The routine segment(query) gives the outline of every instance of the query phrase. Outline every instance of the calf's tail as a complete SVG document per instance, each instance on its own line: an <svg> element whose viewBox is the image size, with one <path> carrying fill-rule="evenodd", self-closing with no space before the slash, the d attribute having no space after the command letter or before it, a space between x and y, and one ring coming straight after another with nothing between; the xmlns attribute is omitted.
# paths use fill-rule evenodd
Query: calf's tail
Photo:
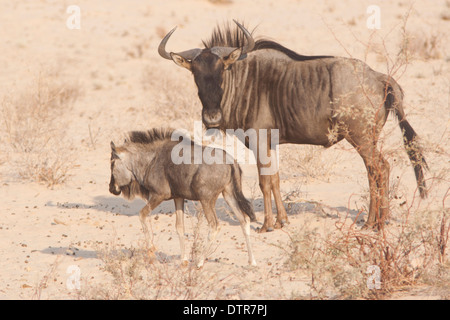
<svg viewBox="0 0 450 320"><path fill-rule="evenodd" d="M242 191L242 171L240 167L236 162L231 167L232 183L233 189L233 195L236 200L241 211L243 212L250 218L251 222L257 221L251 204L245 197Z"/></svg>

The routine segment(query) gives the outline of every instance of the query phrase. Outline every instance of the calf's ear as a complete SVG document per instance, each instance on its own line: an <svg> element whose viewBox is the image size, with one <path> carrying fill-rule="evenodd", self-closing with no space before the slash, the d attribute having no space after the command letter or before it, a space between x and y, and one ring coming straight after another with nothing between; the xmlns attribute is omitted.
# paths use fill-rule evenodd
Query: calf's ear
<svg viewBox="0 0 450 320"><path fill-rule="evenodd" d="M112 158L110 159L120 159L120 158L117 152L116 147L113 141L111 141L110 144L112 152Z"/></svg>

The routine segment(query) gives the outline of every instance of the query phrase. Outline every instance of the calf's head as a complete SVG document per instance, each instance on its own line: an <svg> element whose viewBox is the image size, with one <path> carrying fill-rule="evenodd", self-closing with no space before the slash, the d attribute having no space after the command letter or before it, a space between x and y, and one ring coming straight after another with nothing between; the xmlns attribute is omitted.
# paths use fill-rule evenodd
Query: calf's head
<svg viewBox="0 0 450 320"><path fill-rule="evenodd" d="M126 153L119 153L116 148L113 142L111 140L111 177L109 186L109 190L112 194L116 195L120 195L123 189L128 187L132 183L133 175L132 171L127 167L126 160Z"/></svg>
<svg viewBox="0 0 450 320"><path fill-rule="evenodd" d="M202 112L202 121L208 129L219 127L222 121L222 112L220 107L223 95L222 85L223 77L223 73L227 70L237 61L246 57L247 52L250 52L254 47L254 41L251 35L242 25L235 21L238 26L243 32L247 40L247 44L242 47L223 47L217 46L210 48L201 49L197 48L177 53L172 52L168 53L165 48L168 40L176 28L172 29L163 39L160 44L158 51L161 56L166 59L173 60L177 65L185 68L191 71L198 89L198 94L203 107Z"/></svg>

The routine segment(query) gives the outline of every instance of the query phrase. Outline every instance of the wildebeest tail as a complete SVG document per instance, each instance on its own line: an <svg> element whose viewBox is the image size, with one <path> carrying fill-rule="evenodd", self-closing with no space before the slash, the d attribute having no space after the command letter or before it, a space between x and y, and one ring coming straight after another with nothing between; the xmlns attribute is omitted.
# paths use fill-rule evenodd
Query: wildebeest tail
<svg viewBox="0 0 450 320"><path fill-rule="evenodd" d="M424 177L423 168L429 169L417 140L417 134L406 119L402 104L403 98L403 92L400 86L392 80L386 82L386 92L385 107L390 111L394 112L399 122L399 126L402 132L404 145L410 160L413 166L420 195L424 199L427 195L427 191Z"/></svg>
<svg viewBox="0 0 450 320"><path fill-rule="evenodd" d="M239 207L241 211L245 213L250 219L253 222L257 221L251 204L245 197L242 191L242 171L240 167L236 162L231 167L231 168L233 191L234 198L236 199Z"/></svg>

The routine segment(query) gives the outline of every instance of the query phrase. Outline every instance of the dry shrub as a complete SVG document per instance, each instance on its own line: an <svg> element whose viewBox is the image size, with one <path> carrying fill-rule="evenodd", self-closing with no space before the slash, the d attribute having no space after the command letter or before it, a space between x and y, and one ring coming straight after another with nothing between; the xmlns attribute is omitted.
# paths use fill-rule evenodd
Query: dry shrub
<svg viewBox="0 0 450 320"><path fill-rule="evenodd" d="M62 183L68 178L69 172L73 167L73 150L71 142L67 138L67 131L68 121L65 116L71 109L80 92L79 86L62 82L57 75L40 73L32 86L19 93L5 97L2 102L2 121L7 147L4 151L9 153L13 165L21 178L44 183L50 186Z"/></svg>
<svg viewBox="0 0 450 320"><path fill-rule="evenodd" d="M369 264L360 260L358 265L346 258L346 251L350 251L355 250L357 244L355 243L346 248L341 248L339 241L334 243L335 240L339 240L334 233L328 231L318 230L317 228L311 229L310 224L306 222L301 228L301 232L297 232L290 235L290 241L287 246L287 250L288 258L285 265L291 270L297 270L307 274L310 280L310 296L302 298L318 299L341 298L347 299L365 297L368 291L364 279L365 275L364 273Z"/></svg>
<svg viewBox="0 0 450 320"><path fill-rule="evenodd" d="M416 212L412 219L408 210L403 211L399 228L393 224L385 227L378 232L356 228L355 223L346 218L336 223L336 227L326 232L310 228L308 222L301 228L301 232L291 234L287 252L289 257L285 264L292 270L301 270L307 273L311 280L310 298L319 299L348 299L365 298L370 299L387 297L396 290L418 284L439 285L447 291L450 287L450 265L446 260L445 248L447 244L450 225L446 219L446 209L438 210L427 210L423 212ZM375 288L368 285L372 265L380 271L380 288Z"/></svg>
<svg viewBox="0 0 450 320"><path fill-rule="evenodd" d="M57 270L60 264L60 257L57 257L53 263L50 266L46 273L33 288L34 293L33 291L32 299L35 300L41 300L43 296L43 291L48 288L50 282L56 278Z"/></svg>

